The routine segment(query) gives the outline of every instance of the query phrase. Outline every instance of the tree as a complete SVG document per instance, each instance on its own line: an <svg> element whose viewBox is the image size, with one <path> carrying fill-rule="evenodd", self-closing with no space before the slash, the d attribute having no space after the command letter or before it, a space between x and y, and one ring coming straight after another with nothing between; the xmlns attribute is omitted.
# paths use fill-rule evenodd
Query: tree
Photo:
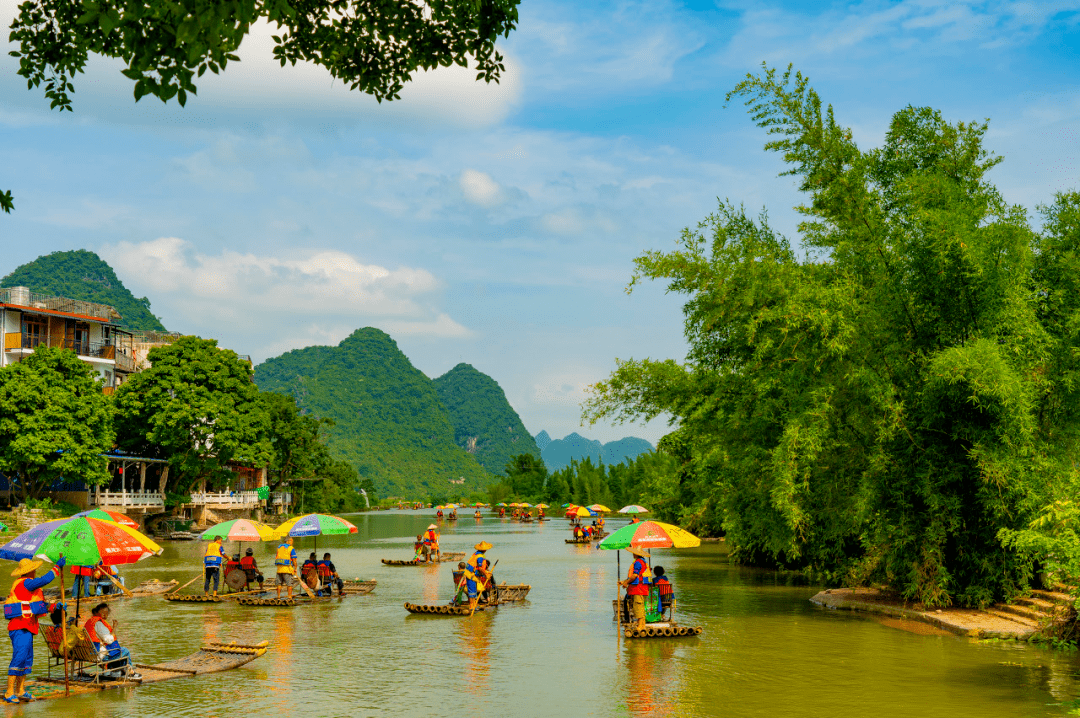
<svg viewBox="0 0 1080 718"><path fill-rule="evenodd" d="M36 498L51 485L62 480L81 481L89 485L108 483L107 461L101 455L113 447L114 437L110 405L95 372L72 351L40 346L21 361L0 370L0 467L11 481L17 482L23 498Z"/></svg>
<svg viewBox="0 0 1080 718"><path fill-rule="evenodd" d="M268 419L267 438L272 448L272 457L268 473L268 483L272 491L297 479L314 477L331 461L320 433L321 426L334 422L301 414L293 396L264 391L259 393L259 400Z"/></svg>
<svg viewBox="0 0 1080 718"><path fill-rule="evenodd" d="M475 68L478 80L498 81L505 68L495 43L500 36L505 37L517 26L519 0L453 0L382 2L369 0L155 0L25 0L10 28L9 41L20 46L10 54L19 58L19 75L27 79L28 88L43 86L52 108L72 111L73 78L84 69L91 53L122 60L127 66L121 73L133 81L135 101L150 94L165 102L175 97L182 107L197 90L194 80L208 70L216 74L224 70L255 22L265 20L278 26L273 56L281 63L311 62L326 68L334 78L381 101L398 99L400 90L416 71L456 65ZM0 208L9 213L13 206L10 193L0 192Z"/></svg>
<svg viewBox="0 0 1080 718"><path fill-rule="evenodd" d="M169 472L162 477L161 493L185 495L197 483L206 480L212 485L225 483L233 476L227 465L234 462L254 467L266 467L273 457L268 416L253 382L250 364L239 359L234 351L218 349L216 341L187 336L169 345L156 347L149 352L150 368L131 377L116 392L116 424L120 447L139 455L167 460Z"/></svg>
<svg viewBox="0 0 1080 718"><path fill-rule="evenodd" d="M685 294L685 333L691 348L684 364L650 359L622 361L609 379L596 385L585 412L590 420L651 418L668 411L677 423L683 478L694 483L693 491L669 491L668 499L693 503L678 510L719 524L741 560L811 570L834 582L881 582L926 605L983 605L1025 589L1032 571L1031 556L1002 543L1007 533L1027 526L1075 461L1076 316L1067 300L1076 234L1060 247L1033 232L1024 209L1006 204L985 174L1000 161L983 148L986 123L949 123L934 109L907 107L893 116L883 147L863 152L802 75L790 70L782 75L769 69L740 83L729 97L744 98L756 122L774 137L765 148L782 153L807 200L799 229L803 258L760 217L727 202L695 228L684 230L676 252L647 252L637 260L634 280L667 279L669 290ZM1060 315L1060 328L1048 323L1047 312Z"/></svg>

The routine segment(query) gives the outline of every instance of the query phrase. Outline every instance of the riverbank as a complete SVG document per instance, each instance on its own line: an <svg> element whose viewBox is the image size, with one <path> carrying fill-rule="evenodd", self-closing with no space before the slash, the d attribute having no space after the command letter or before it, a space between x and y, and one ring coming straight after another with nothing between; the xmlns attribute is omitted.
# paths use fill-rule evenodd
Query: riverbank
<svg viewBox="0 0 1080 718"><path fill-rule="evenodd" d="M962 608L926 609L907 602L896 596L871 588L842 588L822 591L812 597L811 602L824 608L855 611L919 622L933 626L953 634L982 639L999 639L1027 641L1037 637L1042 624L1051 620L1059 605L1070 600L1067 594L1044 591L1034 591L1031 596L1018 599L1012 604L998 604L983 610Z"/></svg>

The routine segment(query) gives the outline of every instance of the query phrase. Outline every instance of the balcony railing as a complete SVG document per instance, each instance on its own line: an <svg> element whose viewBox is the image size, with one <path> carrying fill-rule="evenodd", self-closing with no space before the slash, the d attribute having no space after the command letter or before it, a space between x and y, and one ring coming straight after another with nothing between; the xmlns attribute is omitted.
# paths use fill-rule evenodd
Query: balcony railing
<svg viewBox="0 0 1080 718"><path fill-rule="evenodd" d="M271 499L272 505L292 505L292 497L291 493L281 492L275 492L271 494Z"/></svg>
<svg viewBox="0 0 1080 718"><path fill-rule="evenodd" d="M102 506L133 507L164 507L164 502L160 494L156 492L112 492L102 491L98 492L90 491L89 496L89 505Z"/></svg>
<svg viewBox="0 0 1080 718"><path fill-rule="evenodd" d="M112 306L90 302L29 292L25 287L0 289L0 303L12 304L32 308L44 309L98 318L107 321L120 320L121 316Z"/></svg>
<svg viewBox="0 0 1080 718"><path fill-rule="evenodd" d="M204 505L237 506L237 507L258 505L260 500L256 491L242 491L240 492L216 492L192 493L191 505Z"/></svg>
<svg viewBox="0 0 1080 718"><path fill-rule="evenodd" d="M70 339L54 339L50 341L45 337L16 333L9 333L5 335L4 346L5 350L24 349L32 350L41 345L64 348L74 351L79 356L112 360L116 362L118 368L128 371L134 371L135 365L133 357L122 351L118 351L115 344L84 341L77 341Z"/></svg>

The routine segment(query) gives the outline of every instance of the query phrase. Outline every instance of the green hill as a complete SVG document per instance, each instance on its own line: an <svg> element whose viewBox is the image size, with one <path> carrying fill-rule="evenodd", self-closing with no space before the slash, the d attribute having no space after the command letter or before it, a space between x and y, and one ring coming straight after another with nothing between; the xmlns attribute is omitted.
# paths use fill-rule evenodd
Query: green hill
<svg viewBox="0 0 1080 718"><path fill-rule="evenodd" d="M332 419L336 424L327 430L330 452L354 465L361 476L372 479L380 496L417 499L429 496L452 496L484 489L493 479L473 458L454 443L454 431L431 380L412 365L390 336L370 326L356 331L335 347L317 346L291 351L261 363L255 370L255 380L260 389L292 394L303 409L317 416Z"/></svg>
<svg viewBox="0 0 1080 718"><path fill-rule="evenodd" d="M528 453L540 459L540 450L507 400L504 392L496 381L468 364L462 363L434 381L440 400L447 411L454 430L454 439L457 445L469 452L491 473L503 476L505 466L513 456Z"/></svg>
<svg viewBox="0 0 1080 718"><path fill-rule="evenodd" d="M133 330L150 330L165 331L165 326L150 312L150 301L146 298L135 298L116 276L111 267L94 253L86 250L76 250L64 252L55 252L18 267L0 281L0 288L24 286L37 293L105 304L113 306L122 316L122 324Z"/></svg>

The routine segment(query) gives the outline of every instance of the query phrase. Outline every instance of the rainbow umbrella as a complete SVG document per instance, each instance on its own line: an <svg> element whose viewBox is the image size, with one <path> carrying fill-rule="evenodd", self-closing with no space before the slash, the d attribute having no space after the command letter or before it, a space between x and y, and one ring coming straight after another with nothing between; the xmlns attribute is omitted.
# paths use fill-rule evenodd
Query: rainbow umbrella
<svg viewBox="0 0 1080 718"><path fill-rule="evenodd" d="M295 537L353 534L358 532L357 527L344 519L333 516L313 513L294 518L282 524L275 530L273 538L278 539L288 536Z"/></svg>
<svg viewBox="0 0 1080 718"><path fill-rule="evenodd" d="M541 503L536 505L536 508L544 509L549 508L549 505Z"/></svg>
<svg viewBox="0 0 1080 718"><path fill-rule="evenodd" d="M201 534L201 540L209 540L216 536L229 541L246 542L271 541L277 538L274 529L268 525L246 519L234 519L214 525Z"/></svg>
<svg viewBox="0 0 1080 718"><path fill-rule="evenodd" d="M122 513L96 508L74 514L71 518L85 517L114 522L135 529L139 529L139 523L131 519Z"/></svg>
<svg viewBox="0 0 1080 718"><path fill-rule="evenodd" d="M644 513L649 512L649 510L639 505L629 505L619 510L618 513L625 514L633 514Z"/></svg>
<svg viewBox="0 0 1080 718"><path fill-rule="evenodd" d="M500 502L495 505L498 507L507 507L505 506L509 505L504 502Z"/></svg>
<svg viewBox="0 0 1080 718"><path fill-rule="evenodd" d="M575 507L568 511L567 516L576 517L580 518L584 517L597 516L598 512L593 510L588 507Z"/></svg>
<svg viewBox="0 0 1080 718"><path fill-rule="evenodd" d="M594 504L588 507L588 508L593 511L600 513L610 513L612 510L609 508L600 504Z"/></svg>
<svg viewBox="0 0 1080 718"><path fill-rule="evenodd" d="M16 537L0 547L0 559L18 561L24 558L40 557L55 563L62 554L70 565L77 566L94 566L100 563L106 566L111 566L134 563L162 552L162 547L135 529L110 521L84 517L70 517L43 523Z"/></svg>
<svg viewBox="0 0 1080 718"><path fill-rule="evenodd" d="M599 548L608 549L641 548L645 549L662 548L687 548L700 546L701 541L696 536L674 525L653 521L646 521L635 524L624 526L613 532L599 543Z"/></svg>
<svg viewBox="0 0 1080 718"><path fill-rule="evenodd" d="M574 505L570 503L564 503L561 507L565 509L570 507Z"/></svg>

